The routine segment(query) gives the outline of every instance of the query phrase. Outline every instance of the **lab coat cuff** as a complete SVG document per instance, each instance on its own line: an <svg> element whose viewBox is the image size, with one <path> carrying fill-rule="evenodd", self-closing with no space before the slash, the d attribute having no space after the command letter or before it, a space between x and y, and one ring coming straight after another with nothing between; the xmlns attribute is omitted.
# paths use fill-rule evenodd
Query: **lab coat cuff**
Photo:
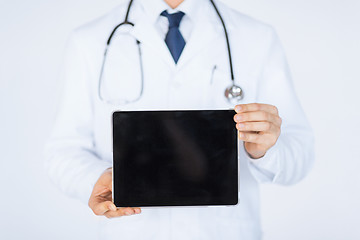
<svg viewBox="0 0 360 240"><path fill-rule="evenodd" d="M253 172L257 172L253 175L257 175L255 176L260 182L275 182L277 177L280 173L280 165L278 155L278 149L276 145L276 144L266 152L266 153L263 157L256 159L252 158L247 152L243 143L243 149L246 154L245 155L250 166L249 166L252 171ZM261 174L261 177L256 177L256 176L260 176Z"/></svg>

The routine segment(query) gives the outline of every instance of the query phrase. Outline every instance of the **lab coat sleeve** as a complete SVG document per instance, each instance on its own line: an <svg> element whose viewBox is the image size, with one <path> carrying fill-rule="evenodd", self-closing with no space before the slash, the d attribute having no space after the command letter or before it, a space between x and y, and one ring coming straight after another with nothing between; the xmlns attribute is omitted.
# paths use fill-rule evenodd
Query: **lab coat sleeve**
<svg viewBox="0 0 360 240"><path fill-rule="evenodd" d="M281 134L276 144L260 159L253 159L247 154L243 144L241 148L242 154L248 161L249 167L252 174L259 182L270 182L287 185L296 183L305 177L312 165L314 160L314 143L312 131L297 98L291 78L289 69L283 49L275 31L271 30L268 38L268 52L265 57L262 74L258 84L257 101L255 102L270 104L277 107L282 121Z"/></svg>
<svg viewBox="0 0 360 240"><path fill-rule="evenodd" d="M111 163L101 160L94 150L93 129L93 111L91 90L86 60L77 36L75 31L70 38L65 55L64 68L61 75L61 80L65 81L65 85L64 94L53 133L45 148L45 168L53 182L64 192L68 195L80 199L82 202L87 203L91 194L93 187L97 180L106 169L111 167Z"/></svg>

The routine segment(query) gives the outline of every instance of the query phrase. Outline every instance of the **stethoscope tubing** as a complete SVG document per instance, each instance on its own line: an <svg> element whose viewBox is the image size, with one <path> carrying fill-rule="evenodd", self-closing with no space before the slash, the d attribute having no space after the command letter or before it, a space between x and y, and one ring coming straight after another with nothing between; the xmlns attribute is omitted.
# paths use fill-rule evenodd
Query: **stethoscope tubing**
<svg viewBox="0 0 360 240"><path fill-rule="evenodd" d="M234 85L235 80L234 77L233 65L232 62L232 58L230 42L228 35L227 29L224 21L221 14L220 13L216 5L213 0L210 0L210 1L214 8L220 20L223 27L224 32L226 40L227 46L228 55L230 70L231 75L231 79Z"/></svg>
<svg viewBox="0 0 360 240"><path fill-rule="evenodd" d="M232 84L229 88L227 88L225 92L226 97L230 102L232 98L233 99L241 100L243 96L242 89L238 86L235 85L235 81L232 58L230 42L227 29L224 20L217 7L214 1L210 0L211 3L217 14L219 18L223 28L227 46L228 58ZM133 23L128 21L128 20L133 2L133 0L130 0L125 17L124 21L119 24L114 28L109 37L107 41L102 64L98 88L98 93L100 100L107 102L102 96L101 93L102 75L103 77L104 68L109 47L112 39L114 35L118 28L124 25L129 25L133 27L136 25ZM136 101L141 98L143 92L144 84L144 78L143 67L142 54L139 40L136 40L137 45L138 45L140 61L141 73L141 79L142 83L139 97L132 101ZM237 92L235 91L240 91L240 96L229 96L229 93Z"/></svg>

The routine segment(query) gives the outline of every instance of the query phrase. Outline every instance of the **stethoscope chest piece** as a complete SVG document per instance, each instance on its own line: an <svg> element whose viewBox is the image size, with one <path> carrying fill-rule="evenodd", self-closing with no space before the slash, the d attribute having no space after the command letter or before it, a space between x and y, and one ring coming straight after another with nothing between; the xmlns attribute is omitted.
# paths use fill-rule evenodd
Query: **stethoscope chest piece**
<svg viewBox="0 0 360 240"><path fill-rule="evenodd" d="M232 85L227 88L226 88L225 92L225 96L228 101L233 104L236 104L240 102L243 98L243 90L238 86L234 84L232 84Z"/></svg>

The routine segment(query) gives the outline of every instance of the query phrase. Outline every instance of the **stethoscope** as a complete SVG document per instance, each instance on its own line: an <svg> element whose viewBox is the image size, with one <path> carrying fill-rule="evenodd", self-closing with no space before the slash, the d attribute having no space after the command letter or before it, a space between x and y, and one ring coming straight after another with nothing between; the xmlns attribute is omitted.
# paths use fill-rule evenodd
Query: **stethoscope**
<svg viewBox="0 0 360 240"><path fill-rule="evenodd" d="M101 89L103 78L103 74L109 48L112 39L117 30L122 26L127 25L134 28L134 23L128 21L129 16L133 0L130 0L124 21L116 26L111 33L108 39L104 54L104 56L100 73L99 81L98 86L98 95L101 101L111 104L117 105L121 104L122 105L138 101L141 97L143 93L144 81L142 54L140 45L140 41L136 40L138 50L139 60L141 72L141 87L139 96L133 99L127 100L129 99L124 99L112 100L104 98L101 92L102 88ZM235 82L233 68L231 52L229 39L226 26L222 17L220 13L213 0L210 1L216 12L220 20L223 27L226 40L228 55L231 78L232 84L226 88L224 94L226 98L230 103L235 104L239 103L243 99L244 95L243 91L240 86L236 85Z"/></svg>

